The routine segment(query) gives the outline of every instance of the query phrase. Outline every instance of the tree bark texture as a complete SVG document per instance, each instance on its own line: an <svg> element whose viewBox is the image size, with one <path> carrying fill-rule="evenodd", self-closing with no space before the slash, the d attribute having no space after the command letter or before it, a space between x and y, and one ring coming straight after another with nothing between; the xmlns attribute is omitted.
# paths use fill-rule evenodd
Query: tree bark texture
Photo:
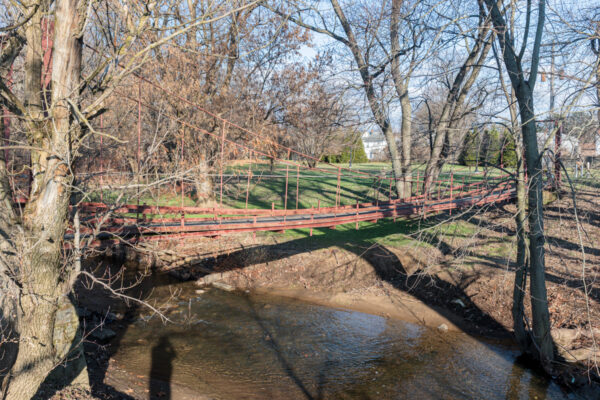
<svg viewBox="0 0 600 400"><path fill-rule="evenodd" d="M409 77L402 75L399 57L400 49L399 39L400 7L403 0L392 0L392 7L390 33L391 51L391 73L397 95L400 101L402 115L401 120L401 147L402 151L401 172L402 187L397 187L399 198L410 197L411 184L407 178L410 173L411 153L412 123L412 107L408 93ZM396 175L396 179L398 183L400 177Z"/></svg>
<svg viewBox="0 0 600 400"><path fill-rule="evenodd" d="M24 210L21 226L23 231L17 236L16 247L21 259L17 276L21 287L17 328L19 336L19 351L9 377L6 399L30 399L55 367L61 363L67 355L64 347L56 338L57 333L64 336L64 330L57 328L57 318L64 318L64 314L74 315L74 309L67 296L70 291L72 267L65 263L61 255L73 179L71 168L73 157L71 143L78 139L80 130L73 113L73 108L79 105L83 29L89 2L78 0L57 0L55 6L55 16L51 104L47 122L43 117L41 90L42 53L41 48L41 8L27 29L27 48L25 62L25 104L29 113L27 117L28 139L32 147L31 154L33 177L30 195ZM78 327L78 319L69 319L68 325L76 331ZM80 351L80 347L74 346L75 351Z"/></svg>

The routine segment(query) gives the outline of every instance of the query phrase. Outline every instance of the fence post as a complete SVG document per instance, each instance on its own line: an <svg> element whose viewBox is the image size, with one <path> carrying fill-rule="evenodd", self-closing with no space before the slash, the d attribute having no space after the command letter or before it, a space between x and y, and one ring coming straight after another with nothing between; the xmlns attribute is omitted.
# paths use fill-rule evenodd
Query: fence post
<svg viewBox="0 0 600 400"><path fill-rule="evenodd" d="M184 168L184 131L182 128L181 147L181 165L182 169L181 186L181 206L183 209L184 205L184 172L183 174Z"/></svg>

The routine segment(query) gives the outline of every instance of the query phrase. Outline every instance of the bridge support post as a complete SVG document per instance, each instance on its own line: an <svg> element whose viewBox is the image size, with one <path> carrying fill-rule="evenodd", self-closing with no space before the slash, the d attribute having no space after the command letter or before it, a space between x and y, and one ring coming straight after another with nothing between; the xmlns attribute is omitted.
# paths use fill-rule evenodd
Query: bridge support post
<svg viewBox="0 0 600 400"><path fill-rule="evenodd" d="M296 210L298 209L299 201L299 165L297 165L296 184Z"/></svg>
<svg viewBox="0 0 600 400"><path fill-rule="evenodd" d="M453 172L451 172L450 177L450 196L451 206L453 206L452 201L453 203ZM452 208L454 207L451 207L450 210L450 215L452 215Z"/></svg>
<svg viewBox="0 0 600 400"><path fill-rule="evenodd" d="M222 207L223 197L223 179L224 157L224 148L225 140L226 126L226 122L223 122L222 129L221 137L220 162L220 207Z"/></svg>
<svg viewBox="0 0 600 400"><path fill-rule="evenodd" d="M137 152L136 156L137 160L137 197L136 195L137 201L137 205L139 206L140 177L141 153L141 85L142 83L141 78L138 81L138 110L137 133ZM136 214L136 219L139 219L139 214Z"/></svg>
<svg viewBox="0 0 600 400"><path fill-rule="evenodd" d="M337 207L339 206L340 202L340 197L341 179L341 167L338 167L337 181L336 200L336 213L337 211Z"/></svg>
<svg viewBox="0 0 600 400"><path fill-rule="evenodd" d="M286 172L285 191L284 206L284 210L287 210L288 192L289 174L289 165L286 165ZM285 214L284 215L285 217Z"/></svg>
<svg viewBox="0 0 600 400"><path fill-rule="evenodd" d="M184 184L184 172L183 174L184 168L184 136L185 132L182 128L181 147L181 165L182 169L181 184L181 206L183 209L184 205L184 191L185 193Z"/></svg>
<svg viewBox="0 0 600 400"><path fill-rule="evenodd" d="M247 190L245 202L245 209L249 208L248 207L249 195L250 182L252 171L251 172L252 159L250 155L250 160L248 168L247 188Z"/></svg>

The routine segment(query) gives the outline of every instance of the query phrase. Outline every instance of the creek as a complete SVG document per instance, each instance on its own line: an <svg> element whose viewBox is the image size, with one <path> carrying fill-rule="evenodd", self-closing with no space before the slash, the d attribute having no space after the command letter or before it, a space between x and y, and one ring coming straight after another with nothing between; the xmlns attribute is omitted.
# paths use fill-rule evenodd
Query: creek
<svg viewBox="0 0 600 400"><path fill-rule="evenodd" d="M444 332L400 321L354 311L324 307L286 298L261 294L227 292L212 288L197 294L192 283L179 283L174 304L167 315L174 323L163 324L158 318L143 314L127 328L114 347L113 359L129 372L148 376L152 379L188 388L199 394L218 399L397 399L409 398L430 399L562 399L574 397L563 392L559 386L519 361L517 348L503 341L477 339L462 333ZM167 285L153 294L154 300L171 296L174 290Z"/></svg>

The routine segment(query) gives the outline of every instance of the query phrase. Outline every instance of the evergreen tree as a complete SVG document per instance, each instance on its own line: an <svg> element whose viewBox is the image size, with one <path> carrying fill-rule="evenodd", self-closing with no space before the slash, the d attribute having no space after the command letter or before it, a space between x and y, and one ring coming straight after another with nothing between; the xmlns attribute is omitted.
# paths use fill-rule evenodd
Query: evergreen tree
<svg viewBox="0 0 600 400"><path fill-rule="evenodd" d="M516 148L514 138L509 132L505 132L503 136L503 143L504 143L502 151L502 163L505 168L516 168L517 164L517 159Z"/></svg>
<svg viewBox="0 0 600 400"><path fill-rule="evenodd" d="M496 128L492 126L492 129L486 131L485 134L485 152L484 150L485 157L484 159L487 165L499 165L500 161L500 157L502 149L502 143L500 139L500 134Z"/></svg>
<svg viewBox="0 0 600 400"><path fill-rule="evenodd" d="M359 137L353 147L354 153L352 158L352 162L355 163L365 163L369 161L365 151L363 142L361 138Z"/></svg>
<svg viewBox="0 0 600 400"><path fill-rule="evenodd" d="M479 131L475 128L468 133L464 143L460 154L458 160L459 164L467 166L474 166L478 164Z"/></svg>
<svg viewBox="0 0 600 400"><path fill-rule="evenodd" d="M354 163L365 163L369 161L367 157L362 139L359 136L358 140L351 144L344 146L343 151L338 154L329 154L321 156L321 161L332 163L348 163L351 161Z"/></svg>

